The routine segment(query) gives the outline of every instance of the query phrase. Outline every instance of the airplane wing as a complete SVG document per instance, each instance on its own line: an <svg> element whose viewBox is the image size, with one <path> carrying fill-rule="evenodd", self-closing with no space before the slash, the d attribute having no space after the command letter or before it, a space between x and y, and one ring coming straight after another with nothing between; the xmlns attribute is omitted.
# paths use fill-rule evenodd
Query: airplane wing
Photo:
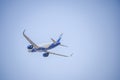
<svg viewBox="0 0 120 80"><path fill-rule="evenodd" d="M32 46L33 44L33 47L38 48L40 47L36 45L30 38L25 35L25 29L23 32L23 35Z"/></svg>
<svg viewBox="0 0 120 80"><path fill-rule="evenodd" d="M65 57L69 57L73 55L72 54L69 56L61 54L53 53L55 52L45 51L46 52L50 54L61 56Z"/></svg>

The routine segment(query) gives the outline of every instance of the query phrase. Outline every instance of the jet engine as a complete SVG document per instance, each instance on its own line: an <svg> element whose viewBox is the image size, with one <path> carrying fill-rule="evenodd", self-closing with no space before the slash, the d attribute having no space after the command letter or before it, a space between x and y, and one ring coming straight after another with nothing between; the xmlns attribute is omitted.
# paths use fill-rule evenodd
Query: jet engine
<svg viewBox="0 0 120 80"><path fill-rule="evenodd" d="M44 52L43 57L48 57L49 55L49 53L45 53Z"/></svg>
<svg viewBox="0 0 120 80"><path fill-rule="evenodd" d="M33 45L28 45L27 47L28 49L32 49L33 47Z"/></svg>

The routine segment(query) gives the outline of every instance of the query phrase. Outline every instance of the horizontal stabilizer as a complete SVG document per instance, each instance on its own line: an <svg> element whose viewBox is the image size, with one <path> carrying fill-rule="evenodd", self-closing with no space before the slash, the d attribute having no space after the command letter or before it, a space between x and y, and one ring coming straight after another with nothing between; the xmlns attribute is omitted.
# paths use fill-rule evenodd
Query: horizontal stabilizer
<svg viewBox="0 0 120 80"><path fill-rule="evenodd" d="M59 45L63 47L68 47L68 46L61 44Z"/></svg>
<svg viewBox="0 0 120 80"><path fill-rule="evenodd" d="M56 42L52 37L51 39L54 44Z"/></svg>

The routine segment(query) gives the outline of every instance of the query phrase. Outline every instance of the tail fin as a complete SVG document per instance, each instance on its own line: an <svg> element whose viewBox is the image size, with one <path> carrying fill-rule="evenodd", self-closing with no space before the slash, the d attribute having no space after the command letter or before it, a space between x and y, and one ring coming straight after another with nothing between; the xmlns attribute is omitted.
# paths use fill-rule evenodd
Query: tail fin
<svg viewBox="0 0 120 80"><path fill-rule="evenodd" d="M55 41L52 37L51 39L53 43L59 42L60 44L60 46L67 47L68 47L68 46L61 44L60 41L62 37L63 33L61 34L60 35L57 41Z"/></svg>
<svg viewBox="0 0 120 80"><path fill-rule="evenodd" d="M57 42L61 42L60 41L62 37L63 33L59 36L59 37L57 41Z"/></svg>

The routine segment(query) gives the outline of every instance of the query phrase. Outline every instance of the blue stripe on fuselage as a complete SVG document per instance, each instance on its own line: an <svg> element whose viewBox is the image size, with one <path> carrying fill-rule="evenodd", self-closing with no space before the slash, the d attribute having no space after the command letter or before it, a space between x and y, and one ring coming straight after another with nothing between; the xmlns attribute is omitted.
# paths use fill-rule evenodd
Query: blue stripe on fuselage
<svg viewBox="0 0 120 80"><path fill-rule="evenodd" d="M52 43L48 48L42 47L41 47L36 50L45 51L51 49L59 45L61 43L58 42L56 43Z"/></svg>
<svg viewBox="0 0 120 80"><path fill-rule="evenodd" d="M46 49L48 48L41 47L36 50L45 51L48 50Z"/></svg>
<svg viewBox="0 0 120 80"><path fill-rule="evenodd" d="M61 43L56 42L58 43L53 43L47 48L50 49L51 49L59 45Z"/></svg>

